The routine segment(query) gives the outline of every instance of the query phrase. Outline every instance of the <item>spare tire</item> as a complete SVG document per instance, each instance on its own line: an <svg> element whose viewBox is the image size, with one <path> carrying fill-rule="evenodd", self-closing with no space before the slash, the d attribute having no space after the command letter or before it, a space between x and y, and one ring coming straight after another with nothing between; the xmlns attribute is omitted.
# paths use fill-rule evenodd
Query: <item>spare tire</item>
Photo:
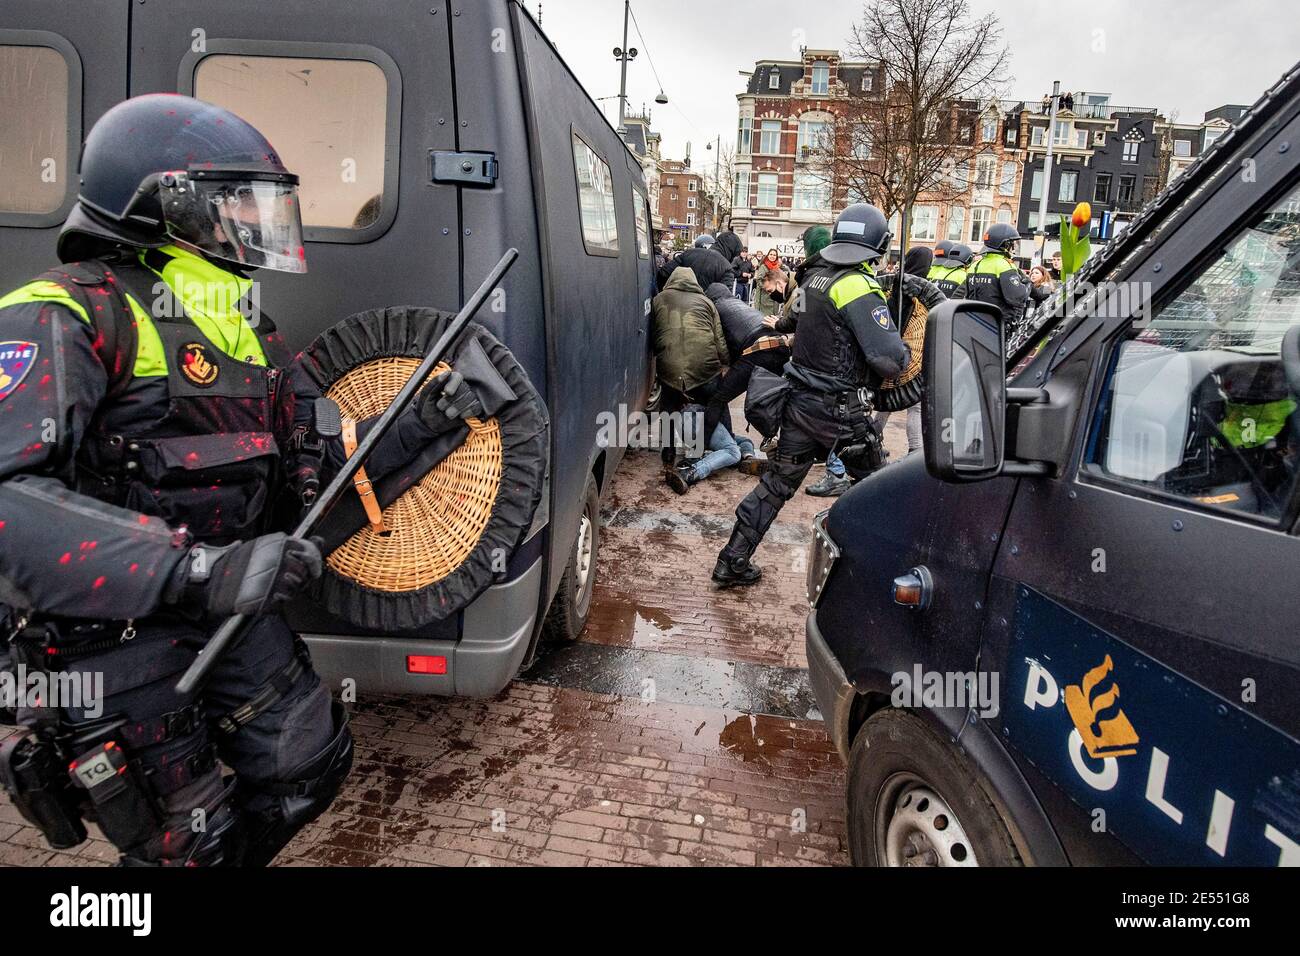
<svg viewBox="0 0 1300 956"><path fill-rule="evenodd" d="M447 437L459 446L426 449L396 474L372 477L388 531L377 534L366 521L357 494L347 491L322 526L329 553L315 596L326 611L360 627L385 631L408 630L438 621L464 608L505 572L507 562L528 532L542 495L546 468L548 423L545 406L512 353L487 330L471 322L434 376L456 366L456 355L474 338L517 397L486 422L470 421L468 428ZM359 421L381 413L453 320L454 314L424 307L396 307L353 314L320 335L300 356L301 367L323 393L339 404L344 415Z"/></svg>

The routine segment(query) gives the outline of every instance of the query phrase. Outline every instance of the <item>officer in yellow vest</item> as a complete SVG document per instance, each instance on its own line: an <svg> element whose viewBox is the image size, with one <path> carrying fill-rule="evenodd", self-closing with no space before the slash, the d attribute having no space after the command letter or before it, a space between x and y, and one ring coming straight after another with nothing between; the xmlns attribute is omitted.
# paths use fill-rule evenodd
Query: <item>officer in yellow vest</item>
<svg viewBox="0 0 1300 956"><path fill-rule="evenodd" d="M966 268L973 256L972 250L966 245L949 240L941 240L934 248L935 260L926 277L930 281L934 283L947 298L965 298L967 275Z"/></svg>
<svg viewBox="0 0 1300 956"><path fill-rule="evenodd" d="M998 223L992 226L984 235L984 251L967 275L967 298L995 305L1001 312L1004 325L1018 321L1022 315L1030 293L1030 282L1011 259L1012 250L1020 235L1014 225Z"/></svg>
<svg viewBox="0 0 1300 956"><path fill-rule="evenodd" d="M877 207L867 204L850 205L836 221L831 242L821 250L818 264L806 270L795 308L801 310L790 362L784 368L789 391L781 411L778 444L759 483L737 508L737 520L728 543L719 555L711 578L719 586L751 585L760 579L761 571L749 559L786 501L794 495L814 463L836 450L852 477L862 478L883 463L879 437L871 422L874 392L883 380L898 376L911 358L873 270L873 263L888 250L891 238L886 218Z"/></svg>

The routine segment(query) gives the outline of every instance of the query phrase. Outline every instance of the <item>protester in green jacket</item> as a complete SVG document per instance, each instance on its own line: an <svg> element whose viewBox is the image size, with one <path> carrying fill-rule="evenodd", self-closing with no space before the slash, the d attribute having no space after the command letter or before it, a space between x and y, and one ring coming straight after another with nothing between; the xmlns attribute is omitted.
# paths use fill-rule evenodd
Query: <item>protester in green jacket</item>
<svg viewBox="0 0 1300 956"><path fill-rule="evenodd" d="M722 371L728 360L728 351L719 315L713 303L704 293L691 269L679 266L672 273L661 292L654 299L652 305L652 339L661 391L660 412L680 412L688 403L706 406L703 424L693 435L706 441L722 419L722 406L713 405L710 400L719 385ZM672 467L675 461L675 448L662 448L664 464ZM703 455L704 447L702 441L696 451Z"/></svg>

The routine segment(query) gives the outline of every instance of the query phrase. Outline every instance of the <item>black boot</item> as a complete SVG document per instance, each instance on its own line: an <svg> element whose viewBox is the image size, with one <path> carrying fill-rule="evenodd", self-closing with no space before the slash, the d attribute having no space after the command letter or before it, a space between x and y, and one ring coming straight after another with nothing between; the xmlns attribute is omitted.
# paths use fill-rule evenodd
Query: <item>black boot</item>
<svg viewBox="0 0 1300 956"><path fill-rule="evenodd" d="M665 472L665 479L670 488L678 495L685 495L690 486L698 482L692 465L683 462L677 465L673 470Z"/></svg>
<svg viewBox="0 0 1300 956"><path fill-rule="evenodd" d="M751 585L759 581L762 573L761 569L750 562L749 558L754 548L738 527L733 530L730 540L719 555L712 574L712 582L723 588Z"/></svg>

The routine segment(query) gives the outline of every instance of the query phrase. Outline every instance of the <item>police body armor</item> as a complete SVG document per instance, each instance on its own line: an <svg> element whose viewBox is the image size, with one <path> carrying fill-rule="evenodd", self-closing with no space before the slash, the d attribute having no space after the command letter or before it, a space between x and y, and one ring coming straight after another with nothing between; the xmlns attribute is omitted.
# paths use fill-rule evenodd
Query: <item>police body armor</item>
<svg viewBox="0 0 1300 956"><path fill-rule="evenodd" d="M1018 303L1009 302L1003 290L1002 279L1007 272L1018 272L1018 268L1007 256L994 252L987 252L978 259L973 268L967 271L967 296L971 299L996 306L1001 311L1004 325L1017 321L1020 317L1024 307L1024 298Z"/></svg>
<svg viewBox="0 0 1300 956"><path fill-rule="evenodd" d="M967 272L963 266L952 266L936 263L930 268L927 278L936 285L947 298L955 298L957 292L967 281Z"/></svg>
<svg viewBox="0 0 1300 956"><path fill-rule="evenodd" d="M110 398L101 407L76 453L77 491L117 506L162 518L173 528L185 527L199 540L218 545L262 534L272 511L267 501L279 483L281 450L276 443L276 417L287 413L278 393L279 370L290 358L272 323L259 316L258 339L266 364L231 357L214 344L184 312L176 295L166 295L169 315L151 315L166 361L166 376L135 376L121 364L135 350L122 347L135 323L126 294L145 307L155 300L154 285L162 283L156 274L134 263L88 263L69 264L40 277L60 285L77 299L89 298L108 307L92 314L103 341L119 343L113 354L103 356L110 371Z"/></svg>

